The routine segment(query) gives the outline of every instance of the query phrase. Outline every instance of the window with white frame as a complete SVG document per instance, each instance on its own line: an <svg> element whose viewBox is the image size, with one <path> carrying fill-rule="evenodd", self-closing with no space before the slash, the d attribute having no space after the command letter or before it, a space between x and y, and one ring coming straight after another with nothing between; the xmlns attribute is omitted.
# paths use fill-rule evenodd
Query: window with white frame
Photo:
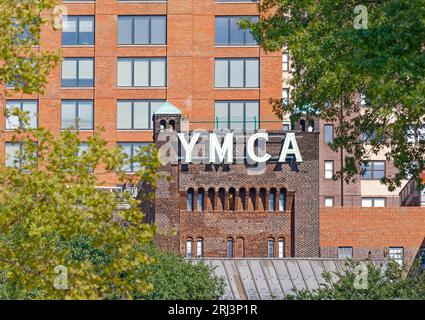
<svg viewBox="0 0 425 320"><path fill-rule="evenodd" d="M282 71L287 72L289 71L289 56L288 52L284 51L282 54Z"/></svg>
<svg viewBox="0 0 425 320"><path fill-rule="evenodd" d="M351 247L338 247L338 259L352 259L353 257L353 248Z"/></svg>
<svg viewBox="0 0 425 320"><path fill-rule="evenodd" d="M118 58L117 69L117 77L118 75L117 83L119 87L166 87L166 58L160 57L162 58Z"/></svg>
<svg viewBox="0 0 425 320"><path fill-rule="evenodd" d="M325 197L324 202L325 207L333 207L334 205L334 198L332 197Z"/></svg>
<svg viewBox="0 0 425 320"><path fill-rule="evenodd" d="M201 239L197 239L197 253L196 253L198 258L201 257L203 257L203 240Z"/></svg>
<svg viewBox="0 0 425 320"><path fill-rule="evenodd" d="M384 197L362 197L361 199L361 203L362 207L385 207L386 205L386 198Z"/></svg>
<svg viewBox="0 0 425 320"><path fill-rule="evenodd" d="M279 239L278 244L278 256L279 258L283 258L285 254L285 246L284 239Z"/></svg>
<svg viewBox="0 0 425 320"><path fill-rule="evenodd" d="M330 160L328 162L328 160L324 162L325 166L325 179L332 179L334 174L334 161Z"/></svg>
<svg viewBox="0 0 425 320"><path fill-rule="evenodd" d="M403 265L404 255L404 248L402 247L390 247L389 250L389 257L390 259L395 261L396 262L401 266Z"/></svg>
<svg viewBox="0 0 425 320"><path fill-rule="evenodd" d="M38 104L37 100L6 100L6 110L7 114L6 123L6 130L12 130L25 127L28 128L38 128ZM27 116L28 123L24 123L17 115L12 114L17 111L22 112Z"/></svg>
<svg viewBox="0 0 425 320"><path fill-rule="evenodd" d="M192 249L193 244L193 240L190 238L186 240L186 258L192 258L193 256L193 247Z"/></svg>

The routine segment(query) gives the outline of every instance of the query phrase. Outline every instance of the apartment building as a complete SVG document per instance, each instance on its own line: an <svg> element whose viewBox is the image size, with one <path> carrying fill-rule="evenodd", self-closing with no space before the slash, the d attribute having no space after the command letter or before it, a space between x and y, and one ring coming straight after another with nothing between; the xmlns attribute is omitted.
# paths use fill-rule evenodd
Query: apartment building
<svg viewBox="0 0 425 320"><path fill-rule="evenodd" d="M255 42L250 33L239 29L237 23L242 18L258 19L257 4L250 0L170 0L166 1L126 0L103 0L89 1L63 1L65 13L62 30L54 32L46 28L41 37L41 43L37 50L62 50L63 61L52 71L44 95L28 95L11 92L3 102L5 108L17 107L31 113L31 126L43 126L57 133L70 126L79 126L82 142L99 127L104 128L104 136L112 146L119 144L130 157L141 145L154 142L154 114L167 101L178 108L181 126L188 130L240 129L247 130L263 129L271 133L292 131L308 142L299 144L302 150L317 152L317 157L311 156L313 166L296 176L287 165L278 173L269 172L267 180L256 180L251 177L229 174L224 184L217 180L220 174L204 174L199 166L194 168L193 177L200 185L186 184L174 187L179 210L167 216L168 202L155 202L153 222L161 213L165 228L170 218L181 221L187 232L180 232L178 239L164 240L165 245L187 255L189 236L194 242L203 238L203 252L211 256L226 256L230 249L228 240L234 240L234 252L241 256L287 256L372 257L415 255L421 247L425 232L422 216L424 208L400 208L399 189L391 194L378 180L395 170L382 154L373 157L357 183L348 185L332 180L332 175L341 167L340 154L330 150L327 144L333 140L334 124L321 121L292 124L275 116L269 102L270 98L290 99L288 80L290 76L290 54L286 52L265 53ZM187 196L198 199L198 188L204 188L205 202L209 188L227 197L229 193L255 188L255 197L265 205L241 211L235 219L226 207L221 207L225 220L219 215L196 223L197 231L189 232L194 219L187 208ZM0 117L0 124L6 131L1 140L0 155L9 166L19 145L10 142L17 119ZM277 208L281 190L287 190L285 203L294 203L280 218L278 211L270 213L270 202ZM111 174L100 177L110 187L118 185L117 176ZM219 233L231 225L235 232ZM133 166L126 169L129 175L137 169ZM304 181L311 181L310 187L302 187ZM302 209L306 200L310 209ZM181 174L173 171L176 179ZM280 225L281 231L273 229Z"/></svg>

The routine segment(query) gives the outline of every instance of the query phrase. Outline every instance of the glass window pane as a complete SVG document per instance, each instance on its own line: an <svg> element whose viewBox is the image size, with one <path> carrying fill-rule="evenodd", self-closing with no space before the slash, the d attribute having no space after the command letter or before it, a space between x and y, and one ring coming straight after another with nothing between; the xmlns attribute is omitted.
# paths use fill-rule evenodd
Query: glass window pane
<svg viewBox="0 0 425 320"><path fill-rule="evenodd" d="M228 60L217 59L215 62L215 87L220 88L228 87L229 86L228 81Z"/></svg>
<svg viewBox="0 0 425 320"><path fill-rule="evenodd" d="M153 120L152 118L156 109L160 107L166 101L153 101L151 102L150 111L150 115L149 119L150 123L150 128L153 128Z"/></svg>
<svg viewBox="0 0 425 320"><path fill-rule="evenodd" d="M246 87L251 87L255 88L259 87L259 63L258 59L249 59L245 61L246 65Z"/></svg>
<svg viewBox="0 0 425 320"><path fill-rule="evenodd" d="M137 101L139 102L134 102L133 113L134 111L134 129L149 129L150 120L149 117L149 103L147 102L143 102Z"/></svg>
<svg viewBox="0 0 425 320"><path fill-rule="evenodd" d="M231 17L230 20L230 43L233 44L244 44L244 30L240 29L238 25L239 20L240 22L240 17Z"/></svg>
<svg viewBox="0 0 425 320"><path fill-rule="evenodd" d="M198 241L197 239L197 257L202 257L203 255L202 248L203 250L202 246L203 248L202 243L203 241L199 239Z"/></svg>
<svg viewBox="0 0 425 320"><path fill-rule="evenodd" d="M283 258L284 256L284 240L279 240L278 245L278 256L279 258Z"/></svg>
<svg viewBox="0 0 425 320"><path fill-rule="evenodd" d="M19 117L17 116L9 115L6 120L6 129L12 130L18 128L20 125ZM6 104L6 108L9 114L18 110L20 111L21 102L19 101L8 101Z"/></svg>
<svg viewBox="0 0 425 320"><path fill-rule="evenodd" d="M255 40L252 35L251 31L249 29L245 31L246 41L245 39L245 44L250 45L255 45L257 44ZM252 22L258 22L259 18L257 17L249 17Z"/></svg>
<svg viewBox="0 0 425 320"><path fill-rule="evenodd" d="M215 120L214 118L215 123L215 127L218 129L223 129L228 128L228 103L226 102L216 102L215 105Z"/></svg>
<svg viewBox="0 0 425 320"><path fill-rule="evenodd" d="M166 67L165 60L163 59L152 59L151 62L151 86L156 87L164 87L165 85L165 79Z"/></svg>
<svg viewBox="0 0 425 320"><path fill-rule="evenodd" d="M166 17L160 16L155 16L151 17L151 44L166 44Z"/></svg>
<svg viewBox="0 0 425 320"><path fill-rule="evenodd" d="M78 152L78 156L80 157L89 150L89 148L88 143L84 142L83 142L81 143L80 143Z"/></svg>
<svg viewBox="0 0 425 320"><path fill-rule="evenodd" d="M5 148L6 155L5 160L5 165L9 167L13 167L14 166L19 164L15 163L19 158L20 146L18 143L17 143L6 143Z"/></svg>
<svg viewBox="0 0 425 320"><path fill-rule="evenodd" d="M134 60L134 86L146 87L150 86L149 81L149 60L147 59L136 59L138 60Z"/></svg>
<svg viewBox="0 0 425 320"><path fill-rule="evenodd" d="M134 38L134 44L149 44L149 17L135 17L134 20L134 33L135 31Z"/></svg>
<svg viewBox="0 0 425 320"><path fill-rule="evenodd" d="M93 86L93 59L80 59L79 62L79 86L89 87Z"/></svg>
<svg viewBox="0 0 425 320"><path fill-rule="evenodd" d="M215 44L218 45L222 45L229 44L229 18L227 17L216 17L215 20Z"/></svg>
<svg viewBox="0 0 425 320"><path fill-rule="evenodd" d="M77 84L77 61L74 59L66 59L62 61L62 85L65 86L76 86Z"/></svg>
<svg viewBox="0 0 425 320"><path fill-rule="evenodd" d="M118 68L117 72L118 76L118 86L132 86L132 61L128 59L119 59L118 62Z"/></svg>
<svg viewBox="0 0 425 320"><path fill-rule="evenodd" d="M22 111L27 112L28 112L29 120L28 127L31 128L37 128L38 121L37 120L37 102L35 101L24 101L22 107Z"/></svg>
<svg viewBox="0 0 425 320"><path fill-rule="evenodd" d="M85 130L89 130L93 129L93 103L90 101L80 101L79 104L78 116L79 118L79 128Z"/></svg>
<svg viewBox="0 0 425 320"><path fill-rule="evenodd" d="M76 124L75 122L76 114L76 102L72 101L63 101L62 104L62 129L64 129L68 128L72 126L75 128Z"/></svg>
<svg viewBox="0 0 425 320"><path fill-rule="evenodd" d="M94 21L93 17L80 17L79 20L79 44L85 44L89 45L94 44Z"/></svg>
<svg viewBox="0 0 425 320"><path fill-rule="evenodd" d="M385 207L385 198L375 198L374 201L374 207Z"/></svg>
<svg viewBox="0 0 425 320"><path fill-rule="evenodd" d="M259 103L257 102L246 102L245 105L245 109L246 115L245 119L246 123L246 129L249 130L254 130L259 129Z"/></svg>
<svg viewBox="0 0 425 320"><path fill-rule="evenodd" d="M230 60L230 87L243 87L244 85L244 61L242 60Z"/></svg>
<svg viewBox="0 0 425 320"><path fill-rule="evenodd" d="M333 142L333 125L325 125L324 128L324 142L327 144L329 144Z"/></svg>
<svg viewBox="0 0 425 320"><path fill-rule="evenodd" d="M123 154L127 156L127 160L131 158L132 150L132 145L128 143L119 143L120 147L121 146ZM131 171L131 166L129 163L128 165L122 168L122 170L127 171Z"/></svg>
<svg viewBox="0 0 425 320"><path fill-rule="evenodd" d="M120 129L131 129L132 127L132 117L131 119L132 113L132 103L128 101L121 101L117 103L117 128Z"/></svg>
<svg viewBox="0 0 425 320"><path fill-rule="evenodd" d="M118 17L118 44L132 44L132 32L133 18L131 17Z"/></svg>
<svg viewBox="0 0 425 320"><path fill-rule="evenodd" d="M363 198L362 197L361 202L362 207L372 207L372 199L368 198Z"/></svg>
<svg viewBox="0 0 425 320"><path fill-rule="evenodd" d="M78 19L75 17L69 17L64 16L63 19L62 45L73 45L78 44L78 31L77 27Z"/></svg>
<svg viewBox="0 0 425 320"><path fill-rule="evenodd" d="M335 199L331 198L325 198L325 207L333 207L333 200Z"/></svg>
<svg viewBox="0 0 425 320"><path fill-rule="evenodd" d="M231 117L230 122L230 128L235 129L239 128L242 129L244 128L244 104L241 102L234 102L230 103L230 113Z"/></svg>

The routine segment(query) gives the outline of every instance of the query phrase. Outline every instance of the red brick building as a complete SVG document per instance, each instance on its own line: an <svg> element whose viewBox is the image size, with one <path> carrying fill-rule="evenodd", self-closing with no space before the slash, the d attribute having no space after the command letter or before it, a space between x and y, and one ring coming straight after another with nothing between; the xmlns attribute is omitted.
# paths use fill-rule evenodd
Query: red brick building
<svg viewBox="0 0 425 320"><path fill-rule="evenodd" d="M32 123L59 132L80 119L80 132L83 141L100 126L111 146L120 143L130 156L140 144L153 142L154 112L163 102L169 101L181 110L183 129L266 129L272 136L292 129L301 140L300 148L310 162L301 164L299 173L292 170L285 164L276 172L268 163L265 176L248 176L237 167L230 167L230 173L217 168L207 172L201 165L189 166L188 172L181 172L183 166L165 167L175 179L170 188L178 193L164 203L158 197L154 208L156 223L171 218L170 226L178 227L165 245L183 254L187 248L187 238L192 238L194 256L198 238L203 238L203 254L211 256L226 256L228 241L233 240L235 256L279 256L282 251L285 256L367 257L398 256L409 259L421 249L425 230L420 216L425 213L415 186L408 185L402 190L391 193L378 181L382 174L392 174L395 168L380 154L371 159L367 175L354 184L343 186L329 178L340 168L340 155L331 151L326 144L333 136L332 123L298 123L293 129L287 121L278 121L269 103L270 98L289 98L287 80L290 75L289 56L286 52L266 53L253 41L248 32L237 29L237 21L243 17L258 19L257 5L250 0L179 0L157 1L98 0L92 1L63 1L67 15L62 31L53 32L45 27L38 50L62 50L64 61L52 72L44 95L26 95L11 92L3 102L4 107L16 106L32 112ZM209 191L228 197L229 191L248 194L251 188L255 189L255 205L241 210L241 203L235 202L235 210L212 210L205 199L205 215L185 211L188 190L192 189L195 198L200 187L204 189L206 199ZM15 146L10 143L14 122L1 117L0 124L6 131L1 137L0 157L11 156ZM281 190L285 190L286 210L273 212L268 206L272 189L277 207ZM119 181L112 175L100 178L109 185L114 187ZM174 216L165 217L170 206ZM400 207L400 203L417 207ZM274 240L274 252L269 251Z"/></svg>

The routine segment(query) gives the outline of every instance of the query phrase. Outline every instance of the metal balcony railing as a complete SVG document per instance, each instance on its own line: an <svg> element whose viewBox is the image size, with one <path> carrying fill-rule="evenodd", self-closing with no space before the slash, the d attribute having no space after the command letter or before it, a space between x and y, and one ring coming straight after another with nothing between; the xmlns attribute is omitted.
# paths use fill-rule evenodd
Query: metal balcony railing
<svg viewBox="0 0 425 320"><path fill-rule="evenodd" d="M416 180L410 180L399 193L400 197L400 205L403 206L421 206L425 207L425 189L421 191Z"/></svg>

